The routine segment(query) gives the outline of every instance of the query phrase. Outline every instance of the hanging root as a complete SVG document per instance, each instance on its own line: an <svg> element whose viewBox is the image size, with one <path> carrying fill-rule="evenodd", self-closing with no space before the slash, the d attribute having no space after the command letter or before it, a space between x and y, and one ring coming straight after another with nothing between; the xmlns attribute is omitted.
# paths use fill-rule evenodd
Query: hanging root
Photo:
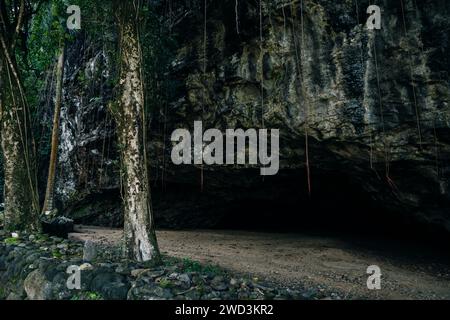
<svg viewBox="0 0 450 320"><path fill-rule="evenodd" d="M240 34L239 27L239 18L238 1L240 0L235 0L235 12L236 26L236 30L237 34Z"/></svg>
<svg viewBox="0 0 450 320"><path fill-rule="evenodd" d="M416 118L418 134L419 142L419 146L421 150L422 148L422 138L420 112L418 107L416 90L415 81L414 83L413 69L411 59L409 59L408 64L409 62L410 75L412 91L413 91L413 98L415 109ZM404 32L405 38L407 37L406 20L404 11L404 7L403 0L400 0L403 22ZM408 49L407 48L409 54L409 47Z"/></svg>
<svg viewBox="0 0 450 320"><path fill-rule="evenodd" d="M205 90L204 95L206 96L207 92L206 87L206 79L207 57L207 0L204 0L204 24L203 51L203 78ZM200 172L200 191L203 192L204 190L204 169L203 160L201 165ZM202 120L203 122L204 114L204 105L206 101L204 99L202 106ZM202 151L203 153L203 149L202 147Z"/></svg>
<svg viewBox="0 0 450 320"><path fill-rule="evenodd" d="M435 158L436 172L437 178L439 181L440 177L440 167L439 163L440 161L439 146L439 142L436 129L436 119L434 119L433 124L434 143L435 145Z"/></svg>
<svg viewBox="0 0 450 320"><path fill-rule="evenodd" d="M304 28L303 0L301 0L300 5L300 10L301 18L300 22L301 26L301 53L300 66L301 80L301 84L303 96L305 100L305 123L304 127L305 143L305 160L306 166L307 182L308 194L310 197L312 193L311 174L310 165L309 142L309 102L307 98L306 88L304 87L303 62L305 58L304 55L305 46L304 35L305 35Z"/></svg>
<svg viewBox="0 0 450 320"><path fill-rule="evenodd" d="M259 5L259 19L260 27L260 54L261 76L261 83L260 87L261 101L261 119L262 127L263 129L265 125L264 122L264 62L263 41L263 26L262 5L262 1L264 0L260 0Z"/></svg>

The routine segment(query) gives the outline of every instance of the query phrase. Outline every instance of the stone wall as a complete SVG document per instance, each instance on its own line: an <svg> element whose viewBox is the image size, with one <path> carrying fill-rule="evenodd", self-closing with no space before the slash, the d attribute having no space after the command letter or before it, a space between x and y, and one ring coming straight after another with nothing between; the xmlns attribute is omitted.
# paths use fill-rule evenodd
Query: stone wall
<svg viewBox="0 0 450 320"><path fill-rule="evenodd" d="M16 238L9 237L0 230L0 300L119 300L163 300L172 299L181 300L244 299L315 299L324 298L329 292L324 289L318 292L316 287L312 290L280 288L267 283L263 279L259 280L234 275L216 266L204 265L194 261L163 257L164 264L159 266L123 260L116 247L107 247L99 243L84 244L55 237L21 234ZM80 272L80 288L68 288L67 282L71 274L67 273L69 266L76 266ZM332 299L339 299L335 292Z"/></svg>

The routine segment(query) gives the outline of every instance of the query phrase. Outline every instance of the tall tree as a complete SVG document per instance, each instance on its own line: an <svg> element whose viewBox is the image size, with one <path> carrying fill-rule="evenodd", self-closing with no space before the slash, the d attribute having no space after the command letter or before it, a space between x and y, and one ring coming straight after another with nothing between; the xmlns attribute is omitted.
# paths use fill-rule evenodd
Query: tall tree
<svg viewBox="0 0 450 320"><path fill-rule="evenodd" d="M24 34L23 27L28 23L33 9L26 0L16 1L10 1L0 0L0 74L1 138L4 160L4 178L5 186L4 190L5 206L5 227L9 230L23 230L38 231L40 227L39 220L39 202L37 190L37 183L35 161L35 153L31 127L30 114L25 93L16 58L16 45L20 39L24 43Z"/></svg>
<svg viewBox="0 0 450 320"><path fill-rule="evenodd" d="M53 208L53 203L54 183L56 170L57 158L57 154L59 142L60 115L61 111L62 91L63 86L64 64L65 51L64 46L62 46L58 60L56 72L56 87L55 100L54 113L52 133L51 142L51 149L47 182L45 197L42 210L42 214L48 214Z"/></svg>
<svg viewBox="0 0 450 320"><path fill-rule="evenodd" d="M146 137L146 121L144 99L144 88L142 66L142 54L139 37L139 21L140 5L138 0L133 1L115 1L120 37L120 72L118 89L119 101L113 108L118 128L118 136L121 152L124 217L125 224L124 229L124 243L125 253L128 258L140 261L151 261L159 262L160 256L155 233L148 171Z"/></svg>

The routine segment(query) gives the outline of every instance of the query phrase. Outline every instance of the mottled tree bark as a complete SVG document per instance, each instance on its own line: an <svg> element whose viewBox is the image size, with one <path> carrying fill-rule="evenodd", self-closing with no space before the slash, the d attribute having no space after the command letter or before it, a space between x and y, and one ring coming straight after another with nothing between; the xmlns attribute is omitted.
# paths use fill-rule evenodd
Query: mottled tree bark
<svg viewBox="0 0 450 320"><path fill-rule="evenodd" d="M122 179L124 211L124 243L125 253L128 258L140 261L151 261L159 262L160 256L155 234L151 202L147 162L146 135L146 125L144 105L144 99L143 78L141 70L142 59L138 29L138 8L135 1L121 1L117 3L120 32L121 67L119 89L119 100L113 111L118 125L118 137L121 151Z"/></svg>
<svg viewBox="0 0 450 320"><path fill-rule="evenodd" d="M37 188L37 180L35 162L35 153L32 135L30 115L15 56L15 46L18 38L21 34L23 25L27 23L31 15L25 13L26 9L25 0L15 3L15 10L8 11L4 1L0 1L0 92L1 142L4 160L4 169L5 229L12 230L40 231L39 214L39 202Z"/></svg>
<svg viewBox="0 0 450 320"><path fill-rule="evenodd" d="M11 65L12 59L8 62L5 58L5 51L1 56L0 66L1 114L1 142L4 160L4 170L5 228L10 231L21 230L40 231L39 214L34 151L32 145L32 140L30 124L30 116L20 88L20 80L15 78L12 70L15 66Z"/></svg>

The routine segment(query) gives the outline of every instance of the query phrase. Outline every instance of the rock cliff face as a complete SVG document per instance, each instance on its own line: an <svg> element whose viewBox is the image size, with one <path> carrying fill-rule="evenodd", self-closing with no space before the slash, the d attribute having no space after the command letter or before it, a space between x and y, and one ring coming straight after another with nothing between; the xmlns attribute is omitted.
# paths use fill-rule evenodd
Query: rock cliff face
<svg viewBox="0 0 450 320"><path fill-rule="evenodd" d="M89 223L92 216L95 223L107 226L120 225L123 221L118 203L119 191L118 157L117 153L114 124L108 112L107 104L112 95L111 80L111 66L107 54L103 49L102 45L81 36L68 51L64 81L64 101L61 112L59 158L56 185L57 206L61 208L74 219L85 219L84 222Z"/></svg>
<svg viewBox="0 0 450 320"><path fill-rule="evenodd" d="M171 17L179 17L173 31L180 43L168 77L176 89L170 102L153 112L150 135L155 214L161 226L181 227L192 226L223 226L232 219L264 220L270 226L282 219L299 222L313 215L339 221L340 210L347 208L350 219L363 221L380 220L373 214L379 214L385 226L392 220L416 222L450 231L450 95L449 22L450 3L444 0L428 1L402 0L376 2L382 9L381 30L366 30L368 1L246 1L208 1L205 25L203 1L174 1ZM119 187L114 129L107 115L106 105L110 95L108 58L100 48L80 39L67 63L65 107L63 111L58 192L62 206L75 216L99 223L120 225ZM172 165L170 159L170 135L175 128L192 128L194 120L203 120L204 128L280 128L280 174L263 180L255 167L203 167L204 191L200 192L200 168ZM312 194L307 196L306 150L309 154ZM80 79L91 82L81 91ZM86 192L73 194L75 184ZM238 218L230 212L239 212ZM304 145L308 136L309 146Z"/></svg>

